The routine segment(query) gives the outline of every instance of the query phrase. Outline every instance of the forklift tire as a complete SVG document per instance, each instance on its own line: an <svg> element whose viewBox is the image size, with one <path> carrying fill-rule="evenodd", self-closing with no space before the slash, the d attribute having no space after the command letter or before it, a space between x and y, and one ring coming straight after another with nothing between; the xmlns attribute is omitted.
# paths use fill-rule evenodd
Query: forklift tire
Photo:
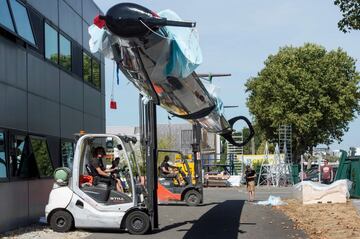
<svg viewBox="0 0 360 239"><path fill-rule="evenodd" d="M50 219L49 224L50 222L50 227L51 227L53 231L62 233L70 231L73 227L73 223L74 224L72 215L68 212L63 210L59 210L59 211L54 212Z"/></svg>
<svg viewBox="0 0 360 239"><path fill-rule="evenodd" d="M126 218L126 227L130 233L131 234L137 235L141 235L145 234L149 231L150 227L150 221L149 217L145 212L139 211L134 211L130 213L129 213Z"/></svg>
<svg viewBox="0 0 360 239"><path fill-rule="evenodd" d="M190 206L196 206L200 204L201 200L201 194L196 190L190 190L188 191L187 191L184 197L184 199L187 205Z"/></svg>

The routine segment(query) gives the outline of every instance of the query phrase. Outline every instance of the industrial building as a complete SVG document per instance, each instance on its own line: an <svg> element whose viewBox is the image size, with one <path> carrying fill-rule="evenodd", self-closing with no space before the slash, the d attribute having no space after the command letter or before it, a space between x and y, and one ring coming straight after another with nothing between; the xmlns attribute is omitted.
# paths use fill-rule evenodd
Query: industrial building
<svg viewBox="0 0 360 239"><path fill-rule="evenodd" d="M73 144L74 134L81 130L98 133L105 132L105 99L104 58L98 54L90 54L88 28L96 15L101 14L100 10L92 0L0 0L0 193L1 197L0 210L0 232L2 232L37 221L44 215L44 210L53 181L52 175L55 168L63 165L70 166L73 153Z"/></svg>

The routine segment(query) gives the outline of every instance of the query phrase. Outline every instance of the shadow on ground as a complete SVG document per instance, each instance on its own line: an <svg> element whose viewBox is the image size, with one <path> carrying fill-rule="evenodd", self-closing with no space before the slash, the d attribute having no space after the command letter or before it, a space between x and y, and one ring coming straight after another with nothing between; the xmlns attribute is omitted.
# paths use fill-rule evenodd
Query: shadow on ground
<svg viewBox="0 0 360 239"><path fill-rule="evenodd" d="M164 203L158 205L160 206L180 206L191 207L186 204L187 203L181 202L172 202L168 203ZM196 206L197 207L203 207L207 206L216 205L220 204L222 202L212 202L210 203L203 203Z"/></svg>
<svg viewBox="0 0 360 239"><path fill-rule="evenodd" d="M204 214L197 220L187 221L166 226L160 231L170 230L188 223L192 223L194 225L188 230L177 230L180 231L187 231L183 238L187 239L196 238L226 238L233 239L238 238L238 233L247 233L239 229L240 225L240 219L242 211L244 204L244 200L228 200L218 204L212 208ZM246 225L256 225L256 223L246 223Z"/></svg>

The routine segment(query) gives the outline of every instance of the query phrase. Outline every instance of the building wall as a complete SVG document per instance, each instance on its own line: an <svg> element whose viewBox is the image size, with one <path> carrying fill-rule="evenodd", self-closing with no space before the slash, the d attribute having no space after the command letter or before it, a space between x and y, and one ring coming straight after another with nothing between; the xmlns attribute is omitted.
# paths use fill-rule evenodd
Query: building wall
<svg viewBox="0 0 360 239"><path fill-rule="evenodd" d="M81 130L96 133L105 133L105 99L104 58L99 54L91 55L93 62L100 62L100 71L101 87L97 88L83 80L82 63L83 52L89 53L89 37L87 29L95 16L101 13L99 9L92 0L17 0L26 7L29 14L37 46L33 47L25 41L0 25L0 132L4 133L5 144L3 148L7 167L7 178L0 178L0 193L1 197L0 212L0 232L6 231L15 227L30 223L38 220L40 216L44 216L44 210L52 184L50 177L29 179L25 178L12 177L9 168L12 150L9 139L16 134L41 136L45 139L53 167L63 166L61 144L64 140L71 142L73 135ZM44 53L44 27L45 22L50 24L61 34L65 36L71 43L72 60L73 66L71 70L67 70L45 58ZM37 18L32 18L32 13Z"/></svg>

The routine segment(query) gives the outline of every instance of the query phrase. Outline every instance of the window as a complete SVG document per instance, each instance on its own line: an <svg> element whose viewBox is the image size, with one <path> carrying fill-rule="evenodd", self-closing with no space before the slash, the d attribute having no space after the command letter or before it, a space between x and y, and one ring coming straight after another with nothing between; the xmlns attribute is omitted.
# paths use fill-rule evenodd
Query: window
<svg viewBox="0 0 360 239"><path fill-rule="evenodd" d="M24 5L20 4L17 0L10 0L10 2L17 31L18 34L26 40L34 45L35 45L35 41L32 29L27 11L27 10Z"/></svg>
<svg viewBox="0 0 360 239"><path fill-rule="evenodd" d="M96 61L93 58L92 65L92 82L97 89L101 89L101 83L100 68L100 64Z"/></svg>
<svg viewBox="0 0 360 239"><path fill-rule="evenodd" d="M30 136L30 138L33 154L34 155L38 171L40 177L48 177L53 175L54 169L51 161L50 154L48 149L46 140L42 138L38 138L36 137Z"/></svg>
<svg viewBox="0 0 360 239"><path fill-rule="evenodd" d="M72 67L71 52L71 43L67 38L60 34L60 47L59 64L62 66L66 69L70 71L71 71Z"/></svg>
<svg viewBox="0 0 360 239"><path fill-rule="evenodd" d="M67 167L71 169L72 169L74 154L74 143L70 142L62 142L61 145L61 151L62 165L63 167Z"/></svg>
<svg viewBox="0 0 360 239"><path fill-rule="evenodd" d="M45 57L51 61L57 64L58 62L58 34L56 30L52 27L46 23L45 24Z"/></svg>
<svg viewBox="0 0 360 239"><path fill-rule="evenodd" d="M83 77L84 81L89 82L87 83L92 83L91 78L91 72L92 74L91 65L91 58L88 54L84 52L83 55Z"/></svg>
<svg viewBox="0 0 360 239"><path fill-rule="evenodd" d="M0 131L0 180L6 178L7 178L6 162L5 145L5 137L4 132Z"/></svg>
<svg viewBox="0 0 360 239"><path fill-rule="evenodd" d="M7 2L7 0L0 0L0 24L1 24L10 30L14 32L16 32L15 31L11 16Z"/></svg>
<svg viewBox="0 0 360 239"><path fill-rule="evenodd" d="M101 80L100 67L100 63L96 60L95 59L90 57L88 53L83 52L83 77L84 81L92 85L98 89L101 89Z"/></svg>
<svg viewBox="0 0 360 239"><path fill-rule="evenodd" d="M31 153L29 146L29 142L28 138L24 135L11 135L11 141L10 166L11 178L34 178L38 176L37 170L33 155Z"/></svg>

